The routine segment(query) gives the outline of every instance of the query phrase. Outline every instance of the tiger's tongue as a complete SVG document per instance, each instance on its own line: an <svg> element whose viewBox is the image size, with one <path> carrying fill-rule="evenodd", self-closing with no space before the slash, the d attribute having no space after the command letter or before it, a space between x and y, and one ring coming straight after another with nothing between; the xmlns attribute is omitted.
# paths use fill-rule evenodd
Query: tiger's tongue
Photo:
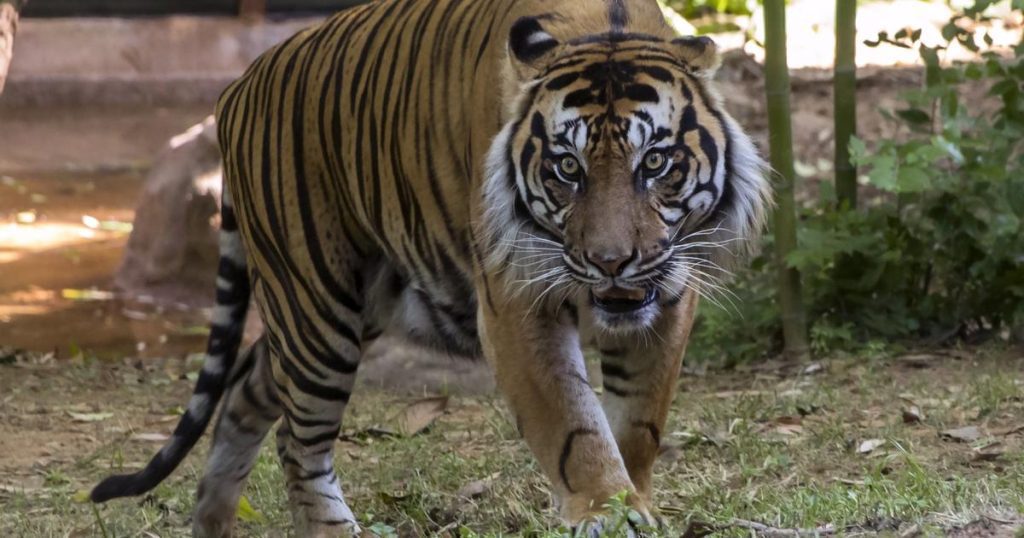
<svg viewBox="0 0 1024 538"><path fill-rule="evenodd" d="M593 294L598 300L603 302L610 301L627 301L640 302L644 301L647 295L647 291L643 289L627 289L616 287L611 287L603 291L594 291Z"/></svg>

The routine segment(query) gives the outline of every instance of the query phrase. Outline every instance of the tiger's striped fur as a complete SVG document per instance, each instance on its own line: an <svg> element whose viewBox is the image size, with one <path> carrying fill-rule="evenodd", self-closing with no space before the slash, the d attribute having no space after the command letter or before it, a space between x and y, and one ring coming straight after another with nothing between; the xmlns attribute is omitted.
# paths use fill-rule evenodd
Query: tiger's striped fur
<svg viewBox="0 0 1024 538"><path fill-rule="evenodd" d="M169 442L142 472L105 479L91 494L94 502L148 491L169 474L192 448L224 396L193 523L196 536L230 536L237 499L264 436L279 419L278 448L298 536L331 536L359 531L332 465L332 452L364 344L387 327L458 355L487 357L525 439L555 488L563 518L574 525L595 519L604 500L623 489L636 510L650 518L651 472L699 295L716 286L719 266L735 257L722 247L757 234L768 197L763 164L748 138L723 110L710 81L718 60L713 42L673 36L653 0L382 0L347 10L269 50L221 97L217 113L225 176L222 262L207 361L188 409ZM586 381L580 338L594 339L601 351L606 391L601 402ZM235 362L249 290L266 325L265 335Z"/></svg>

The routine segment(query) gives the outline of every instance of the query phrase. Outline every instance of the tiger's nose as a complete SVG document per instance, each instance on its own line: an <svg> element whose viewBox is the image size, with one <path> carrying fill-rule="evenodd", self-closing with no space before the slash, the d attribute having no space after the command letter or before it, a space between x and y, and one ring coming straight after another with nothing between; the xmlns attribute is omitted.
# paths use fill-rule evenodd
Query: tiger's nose
<svg viewBox="0 0 1024 538"><path fill-rule="evenodd" d="M612 277L619 276L625 269L638 255L636 249L625 255L619 253L611 254L598 254L587 252L586 257L589 262L600 269L605 274Z"/></svg>

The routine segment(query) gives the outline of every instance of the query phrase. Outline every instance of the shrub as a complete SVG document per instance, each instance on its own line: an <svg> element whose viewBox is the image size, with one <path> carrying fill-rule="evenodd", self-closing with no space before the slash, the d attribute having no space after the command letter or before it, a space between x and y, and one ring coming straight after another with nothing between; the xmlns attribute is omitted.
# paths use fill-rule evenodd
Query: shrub
<svg viewBox="0 0 1024 538"><path fill-rule="evenodd" d="M882 33L872 45L917 47L925 67L925 87L903 95L904 106L890 115L907 126L911 134L902 140L882 140L872 144L855 139L850 143L854 162L868 173L859 209L838 208L831 184L823 182L820 199L802 210L798 248L784 261L802 271L813 345L818 354L838 349L852 350L868 342L912 340L942 343L964 338L975 340L999 334L1024 321L1024 97L1024 44L1018 44L1009 57L995 52L987 35L979 45L963 23L981 20L993 0L979 0L951 19L942 31L946 44L932 47L920 42L920 32L905 30L891 37ZM696 330L692 353L699 358L737 361L777 352L781 343L775 296L775 273L763 257L738 276L733 288L741 316L705 305ZM986 84L994 107L964 101L963 84L972 80ZM976 62L951 64L940 61L943 53L954 41L977 54ZM1024 0L1013 0L1012 9L1024 11Z"/></svg>

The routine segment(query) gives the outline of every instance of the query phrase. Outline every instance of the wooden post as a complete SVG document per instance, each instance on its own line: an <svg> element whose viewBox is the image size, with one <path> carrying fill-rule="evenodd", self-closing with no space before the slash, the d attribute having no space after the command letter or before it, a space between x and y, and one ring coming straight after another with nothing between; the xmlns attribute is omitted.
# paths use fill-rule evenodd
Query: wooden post
<svg viewBox="0 0 1024 538"><path fill-rule="evenodd" d="M20 11L23 7L27 0L0 0L0 94L3 93L8 71L13 57L13 50L14 40L18 24L18 16Z"/></svg>
<svg viewBox="0 0 1024 538"><path fill-rule="evenodd" d="M239 0L239 14L243 19L252 20L260 20L265 16L267 8L267 0Z"/></svg>

